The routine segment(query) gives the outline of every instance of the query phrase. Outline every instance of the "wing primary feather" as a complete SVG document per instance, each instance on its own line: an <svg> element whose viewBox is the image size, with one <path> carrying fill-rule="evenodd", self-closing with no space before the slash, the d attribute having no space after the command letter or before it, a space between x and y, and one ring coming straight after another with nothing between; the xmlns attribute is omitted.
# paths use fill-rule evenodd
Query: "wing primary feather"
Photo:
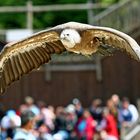
<svg viewBox="0 0 140 140"><path fill-rule="evenodd" d="M51 43L46 42L46 46L49 51L49 53L55 53L55 52L54 48L49 44Z"/></svg>
<svg viewBox="0 0 140 140"><path fill-rule="evenodd" d="M19 79L20 79L20 78L23 74L22 68L18 58L18 55L15 55L14 58L16 67L17 67Z"/></svg>
<svg viewBox="0 0 140 140"><path fill-rule="evenodd" d="M0 82L1 80L0 84L1 88L0 91L2 94L4 90L5 91L6 86L6 82L4 74L4 68L2 69L0 69Z"/></svg>
<svg viewBox="0 0 140 140"><path fill-rule="evenodd" d="M14 75L16 81L17 80L19 79L19 75L17 66L15 61L15 57L13 56L12 55L11 63Z"/></svg>
<svg viewBox="0 0 140 140"><path fill-rule="evenodd" d="M30 54L30 52L26 52L26 57L27 55L31 68L31 69L36 68L36 67L37 63L36 65L35 61Z"/></svg>
<svg viewBox="0 0 140 140"><path fill-rule="evenodd" d="M50 43L51 47L56 51L54 52L58 54L61 53L61 51L58 44L56 43L58 42L52 42Z"/></svg>
<svg viewBox="0 0 140 140"><path fill-rule="evenodd" d="M126 41L122 39L120 40L116 38L115 41L116 39L116 44L118 45L116 45L119 49L120 48L121 51L125 51L129 54L127 55L130 55L130 57L135 59L138 60L140 59L137 57L135 52L134 51ZM114 45L115 46L115 42Z"/></svg>
<svg viewBox="0 0 140 140"><path fill-rule="evenodd" d="M3 90L2 91L3 88L2 83L3 85L2 81L3 83L2 78L1 78L0 78L1 82L0 83L0 94L1 94ZM0 76L1 77L1 73Z"/></svg>
<svg viewBox="0 0 140 140"><path fill-rule="evenodd" d="M64 46L60 40L54 42L57 42L58 46L57 44L58 48L60 48L62 50L66 50Z"/></svg>
<svg viewBox="0 0 140 140"><path fill-rule="evenodd" d="M35 48L33 51L36 55L39 61L40 66L42 63L43 65L43 58L40 54Z"/></svg>
<svg viewBox="0 0 140 140"><path fill-rule="evenodd" d="M48 55L52 54L50 50L50 48L49 50L47 46L42 48L44 49L43 50L47 53L45 54L50 54Z"/></svg>
<svg viewBox="0 0 140 140"><path fill-rule="evenodd" d="M4 93L6 87L5 76L4 78L4 73L1 72L0 75L1 82L0 83L0 93Z"/></svg>
<svg viewBox="0 0 140 140"><path fill-rule="evenodd" d="M26 52L25 52L21 54L21 56L27 68L27 74L31 69L28 58L26 56Z"/></svg>
<svg viewBox="0 0 140 140"><path fill-rule="evenodd" d="M40 46L39 48L38 46L37 50L40 54L41 55L42 55L44 62L47 62L48 58L47 58L45 53Z"/></svg>
<svg viewBox="0 0 140 140"><path fill-rule="evenodd" d="M0 93L1 95L4 91L3 80L0 84Z"/></svg>
<svg viewBox="0 0 140 140"><path fill-rule="evenodd" d="M10 78L8 70L8 65L5 65L3 69L4 69L4 76L6 84L7 85L11 84L10 83Z"/></svg>
<svg viewBox="0 0 140 140"><path fill-rule="evenodd" d="M14 81L14 75L13 70L11 64L11 60L12 59L8 58L7 63L8 67L8 71L10 78L11 82Z"/></svg>
<svg viewBox="0 0 140 140"><path fill-rule="evenodd" d="M38 62L36 58L32 52L33 51L31 51L27 53L30 57L32 61L33 65L34 63L35 68L38 68Z"/></svg>
<svg viewBox="0 0 140 140"><path fill-rule="evenodd" d="M139 51L137 53L137 50L139 50L139 47L137 43L132 38L125 34L115 30L107 28L102 29L104 30L95 30L97 31L93 30L96 32L93 32L94 36L95 36L100 39L101 43L104 45L112 46L112 47L117 49L118 50L127 52L130 56L131 57L138 61L140 60Z"/></svg>
<svg viewBox="0 0 140 140"><path fill-rule="evenodd" d="M21 53L18 54L18 59L21 66L22 71L23 73L27 73L28 69L27 71L27 67L24 59Z"/></svg>
<svg viewBox="0 0 140 140"><path fill-rule="evenodd" d="M44 51L48 54L50 54L51 53L47 46L46 47L46 43L43 43L41 48L45 50Z"/></svg>
<svg viewBox="0 0 140 140"><path fill-rule="evenodd" d="M34 59L37 63L37 68L38 68L40 64L40 60L34 51L35 50L31 50L30 52L31 56L33 56Z"/></svg>
<svg viewBox="0 0 140 140"><path fill-rule="evenodd" d="M27 62L29 65L30 69L29 70L33 69L34 67L34 62L33 64L32 60L28 54L28 52L25 52L24 54L26 58L28 61Z"/></svg>
<svg viewBox="0 0 140 140"><path fill-rule="evenodd" d="M44 55L46 58L46 62L50 60L51 59L50 55L47 50L48 49L43 48L45 47L40 47L40 50L43 51L41 52L45 54Z"/></svg>

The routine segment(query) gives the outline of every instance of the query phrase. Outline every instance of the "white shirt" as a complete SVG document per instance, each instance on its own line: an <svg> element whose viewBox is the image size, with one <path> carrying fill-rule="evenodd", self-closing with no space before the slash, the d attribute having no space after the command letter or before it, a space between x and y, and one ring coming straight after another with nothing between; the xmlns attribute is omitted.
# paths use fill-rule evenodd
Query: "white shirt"
<svg viewBox="0 0 140 140"><path fill-rule="evenodd" d="M137 108L132 104L130 104L128 108L129 110L132 114L132 120L130 121L135 122L138 120L139 116L139 114Z"/></svg>
<svg viewBox="0 0 140 140"><path fill-rule="evenodd" d="M36 140L36 138L33 134L29 132L24 129L18 128L20 129L17 129L15 134L13 140L22 140L20 139L29 140Z"/></svg>

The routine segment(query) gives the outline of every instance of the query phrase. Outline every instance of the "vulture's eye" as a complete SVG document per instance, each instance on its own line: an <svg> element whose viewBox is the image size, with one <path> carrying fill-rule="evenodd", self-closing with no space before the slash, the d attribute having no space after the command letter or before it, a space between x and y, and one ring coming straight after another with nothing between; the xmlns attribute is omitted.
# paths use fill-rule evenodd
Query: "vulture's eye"
<svg viewBox="0 0 140 140"><path fill-rule="evenodd" d="M68 36L69 36L69 34L65 34Z"/></svg>

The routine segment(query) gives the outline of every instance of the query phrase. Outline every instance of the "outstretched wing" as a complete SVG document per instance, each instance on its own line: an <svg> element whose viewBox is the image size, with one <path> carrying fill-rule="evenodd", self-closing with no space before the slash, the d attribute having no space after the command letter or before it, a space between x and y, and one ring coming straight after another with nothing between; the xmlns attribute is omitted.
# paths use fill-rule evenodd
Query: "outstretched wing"
<svg viewBox="0 0 140 140"><path fill-rule="evenodd" d="M140 61L140 47L135 40L128 35L124 33L117 30L111 28L103 27L94 26L90 29L88 29L84 31L85 33L90 35L94 41L96 40L99 45L97 49L99 49L96 51L104 55L109 55L115 51L113 50L121 50L125 52L131 56L133 58L139 61Z"/></svg>
<svg viewBox="0 0 140 140"><path fill-rule="evenodd" d="M97 51L103 54L109 53L109 54L115 49L125 50L132 57L137 60L140 60L140 48L136 41L129 36L119 31L115 30L111 28L92 26L85 24L78 23L74 22L70 22L62 25L59 25L49 30L46 30L38 33L26 39L19 41L18 42L6 45L5 47L0 54L0 93L3 93L8 85L9 85L14 81L18 80L22 75L28 73L34 69L47 62L51 59L51 54L54 53L60 53L66 50L64 46L61 42L59 36L61 35L59 35L62 30L66 28L74 29L80 32L82 37L81 45L77 45L73 48L72 52L78 52L84 54L91 54L96 52ZM82 50L81 48L82 45Z"/></svg>
<svg viewBox="0 0 140 140"><path fill-rule="evenodd" d="M9 85L14 81L18 80L23 74L27 74L28 73L34 69L38 68L41 64L47 63L51 58L51 54L56 53L60 53L66 50L65 49L65 48L59 39L59 33L54 30L48 30L41 32L30 37L26 39L11 44L7 44L0 54L0 93L3 93L8 85Z"/></svg>

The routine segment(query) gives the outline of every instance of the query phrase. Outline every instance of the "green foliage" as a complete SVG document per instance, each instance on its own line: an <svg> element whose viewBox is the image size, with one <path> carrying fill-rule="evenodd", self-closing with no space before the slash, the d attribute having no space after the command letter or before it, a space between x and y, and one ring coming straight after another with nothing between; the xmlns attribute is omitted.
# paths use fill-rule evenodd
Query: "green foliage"
<svg viewBox="0 0 140 140"><path fill-rule="evenodd" d="M84 11L69 11L61 12L63 11L53 12L48 12L34 13L33 24L33 28L38 29L43 29L43 28L55 26L55 25L70 21L87 22L87 12L83 10ZM4 29L11 28L26 28L26 13L0 13L0 28L6 28ZM46 5L59 4L76 3L85 3L88 1L86 0L32 0L33 5ZM21 6L26 5L28 0L6 0L2 1L2 0L0 2L0 6ZM99 1L106 2L114 2L117 0L101 0Z"/></svg>
<svg viewBox="0 0 140 140"><path fill-rule="evenodd" d="M118 0L101 0L102 3L108 3L112 4L120 1Z"/></svg>
<svg viewBox="0 0 140 140"><path fill-rule="evenodd" d="M1 29L5 28L3 29L12 28L27 28L25 27L26 25L26 21L25 23L26 19L26 18L25 14L21 13L10 13L6 14L0 14L0 27Z"/></svg>
<svg viewBox="0 0 140 140"><path fill-rule="evenodd" d="M85 3L88 1L86 0L29 0L32 1L33 4L36 5L41 5L56 4L60 4L75 3ZM12 6L17 5L26 5L27 1L30 1L28 0L6 0L2 1L2 0L0 2L0 6L9 6L14 5Z"/></svg>
<svg viewBox="0 0 140 140"><path fill-rule="evenodd" d="M51 27L56 25L61 24L65 22L73 21L82 22L87 22L87 15L86 11L68 11L64 12L60 11L61 12L55 12L41 13L37 13L35 14L34 23L34 28L38 28L37 29L41 27L42 28Z"/></svg>

